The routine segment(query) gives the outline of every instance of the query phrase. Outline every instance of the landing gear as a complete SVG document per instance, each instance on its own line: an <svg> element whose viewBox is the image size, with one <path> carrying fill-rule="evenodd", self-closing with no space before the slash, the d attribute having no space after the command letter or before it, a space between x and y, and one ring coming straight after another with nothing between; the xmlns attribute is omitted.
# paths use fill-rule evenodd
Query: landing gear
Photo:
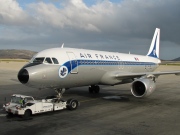
<svg viewBox="0 0 180 135"><path fill-rule="evenodd" d="M57 96L58 102L59 102L62 97L62 95L65 91L65 88L61 88L63 89L55 89L56 94L57 92L56 98Z"/></svg>
<svg viewBox="0 0 180 135"><path fill-rule="evenodd" d="M91 85L89 88L89 93L99 93L100 89L101 88L97 85Z"/></svg>

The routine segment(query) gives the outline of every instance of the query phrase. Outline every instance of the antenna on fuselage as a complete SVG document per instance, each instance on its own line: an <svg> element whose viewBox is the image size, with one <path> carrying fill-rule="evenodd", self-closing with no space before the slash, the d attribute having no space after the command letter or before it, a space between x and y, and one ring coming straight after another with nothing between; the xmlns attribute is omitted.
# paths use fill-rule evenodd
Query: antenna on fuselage
<svg viewBox="0 0 180 135"><path fill-rule="evenodd" d="M64 42L61 47L62 48L64 48Z"/></svg>

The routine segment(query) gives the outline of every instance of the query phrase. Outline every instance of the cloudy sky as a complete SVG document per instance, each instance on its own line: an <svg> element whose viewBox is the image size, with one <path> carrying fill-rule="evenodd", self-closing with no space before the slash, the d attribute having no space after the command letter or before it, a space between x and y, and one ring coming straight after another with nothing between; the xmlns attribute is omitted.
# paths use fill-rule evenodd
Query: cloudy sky
<svg viewBox="0 0 180 135"><path fill-rule="evenodd" d="M36 51L40 51L44 49L55 47L60 47L62 43L65 43L65 47L69 47L109 51L128 53L130 53L146 55L147 53L156 27L161 28L161 34L160 57L163 59L171 59L180 57L180 0L0 0L0 49L23 49Z"/></svg>

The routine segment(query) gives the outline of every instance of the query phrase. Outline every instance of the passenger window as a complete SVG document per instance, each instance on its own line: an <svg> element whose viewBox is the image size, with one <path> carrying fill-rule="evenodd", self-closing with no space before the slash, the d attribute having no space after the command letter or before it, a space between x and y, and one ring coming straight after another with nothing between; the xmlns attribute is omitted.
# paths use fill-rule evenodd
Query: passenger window
<svg viewBox="0 0 180 135"><path fill-rule="evenodd" d="M58 60L56 58L52 58L52 59L54 63L55 64L59 64Z"/></svg>
<svg viewBox="0 0 180 135"><path fill-rule="evenodd" d="M52 64L52 62L50 58L48 56L45 60L45 64L46 63Z"/></svg>

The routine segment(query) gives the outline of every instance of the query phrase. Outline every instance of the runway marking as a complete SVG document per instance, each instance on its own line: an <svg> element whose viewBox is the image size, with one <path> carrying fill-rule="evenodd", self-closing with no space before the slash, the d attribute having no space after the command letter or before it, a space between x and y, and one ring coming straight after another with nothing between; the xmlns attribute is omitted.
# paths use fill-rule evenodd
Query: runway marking
<svg viewBox="0 0 180 135"><path fill-rule="evenodd" d="M0 114L0 117L3 117L7 115L8 114Z"/></svg>

